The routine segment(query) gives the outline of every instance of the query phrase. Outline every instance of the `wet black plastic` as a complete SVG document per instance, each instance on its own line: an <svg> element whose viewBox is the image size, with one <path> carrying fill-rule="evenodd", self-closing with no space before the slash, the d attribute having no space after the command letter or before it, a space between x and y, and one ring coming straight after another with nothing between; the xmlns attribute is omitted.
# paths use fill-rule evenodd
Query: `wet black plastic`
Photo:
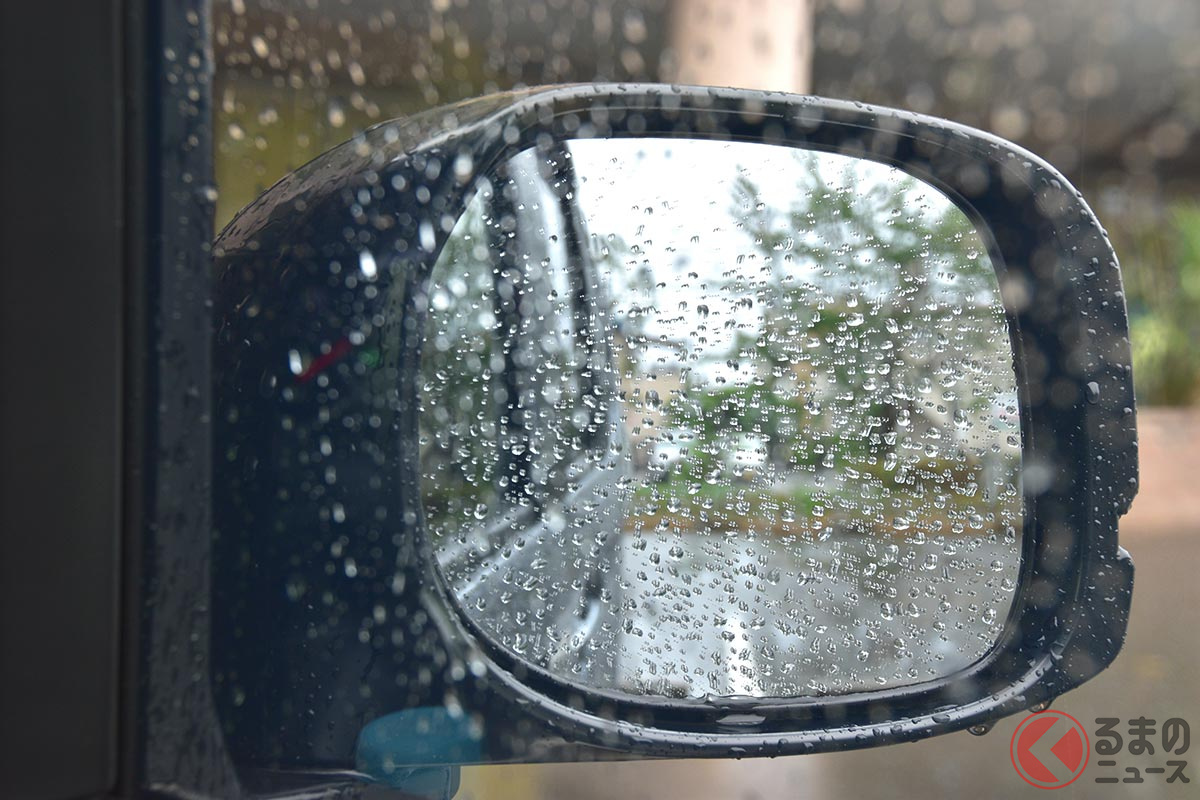
<svg viewBox="0 0 1200 800"><path fill-rule="evenodd" d="M560 760L583 757L779 755L880 745L979 725L1053 700L1111 664L1123 642L1132 588L1132 563L1117 541L1117 522L1137 492L1136 427L1125 304L1116 257L1102 228L1075 189L1046 162L994 136L927 116L817 98L745 91L636 85L560 86L489 98L377 126L284 179L234 220L218 239L214 425L213 688L228 747L239 767L350 768L357 730L376 716L412 707L456 703L482 720L484 760ZM415 377L429 269L480 177L523 149L561 139L632 136L706 138L765 142L840 153L893 165L940 189L967 213L987 241L1007 312L1020 392L1024 464L1053 477L1041 492L1026 495L1021 584L1000 642L976 665L944 679L878 692L796 699L730 698L687 700L607 694L564 682L515 658L471 625L440 578L420 520L416 447ZM279 436L284 417L305 421L312 434L333 437L339 501L350 519L388 520L342 531L358 571L352 578L319 569L332 530L319 501L298 489L330 464L309 464L294 436ZM300 380L286 369L289 350L329 354L353 339L390 342L395 360L371 372L352 359L331 359L320 380ZM330 262L354 267L363 248L377 254L378 277L352 285L330 273ZM299 576L312 596L336 598L320 615L279 589ZM398 613L384 624L372 621L379 605Z"/></svg>

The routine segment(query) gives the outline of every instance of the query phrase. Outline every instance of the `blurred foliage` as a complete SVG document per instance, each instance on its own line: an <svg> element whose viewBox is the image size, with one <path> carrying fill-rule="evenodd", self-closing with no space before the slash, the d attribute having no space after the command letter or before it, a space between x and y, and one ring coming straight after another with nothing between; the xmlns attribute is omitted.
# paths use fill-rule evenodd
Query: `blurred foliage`
<svg viewBox="0 0 1200 800"><path fill-rule="evenodd" d="M1125 281L1130 320L1136 394L1140 403L1150 405L1183 405L1195 402L1200 394L1200 204L1192 202L1171 206L1161 223L1145 225L1130 235L1127 242L1117 242L1125 264Z"/></svg>
<svg viewBox="0 0 1200 800"><path fill-rule="evenodd" d="M960 431L992 424L997 387L1013 382L1011 360L991 264L971 223L952 203L931 201L915 179L897 174L887 180L871 179L848 164L837 175L821 169L812 154L797 154L799 181L786 209L773 206L744 174L736 180L729 214L751 238L755 259L729 272L717 291L758 310L760 325L738 331L728 348L710 348L687 374L688 391L674 392L666 407L668 439L682 448L677 460L662 463L659 482L640 488L637 507L651 511L641 523L649 528L665 514L678 529L713 524L734 529L750 525L785 533L788 518L824 516L829 525L856 525L859 532L897 533L895 506L906 498L929 498L928 529L962 532L969 527L1003 529L1004 519L997 511L1010 499L997 486L1014 486L1017 461L973 452L958 440L915 446L924 431L941 427L943 415L952 414ZM958 388L933 400L919 387L936 385L949 369ZM733 375L713 380L715 365L723 365ZM831 475L850 476L851 481L826 480Z"/></svg>
<svg viewBox="0 0 1200 800"><path fill-rule="evenodd" d="M216 140L215 177L219 190L215 213L215 228L219 231L245 206L285 175L380 120L408 115L424 109L419 97L410 91L374 89L368 102L360 92L302 93L290 88L238 76L225 76L216 98L215 120Z"/></svg>
<svg viewBox="0 0 1200 800"><path fill-rule="evenodd" d="M729 353L709 353L709 360L737 362L758 377L735 387L693 386L696 405L672 404L673 424L698 433L690 464L702 477L715 467L709 462L730 450L729 431L752 430L764 438L768 464L832 468L877 461L895 449L897 426L920 417L920 405L911 392L919 377L934 378L933 357L948 358L927 340L930 330L948 325L939 315L962 312L957 302L945 303L934 275L940 265L952 265L959 281L983 288L995 279L973 226L953 204L927 205L918 213L910 211L919 183L908 176L863 187L864 178L848 165L834 181L822 174L812 153L797 154L799 179L792 208L782 211L761 202L759 189L743 175L737 179L730 214L745 226L766 266L763 274L731 278L721 289L750 301L770 297L771 303L761 304L763 330L738 334ZM1002 324L987 305L965 311L967 317L979 315L972 325L956 325L960 352L982 354L1008 347L988 336ZM863 383L865 373L875 374L871 402L856 416L847 404L816 390L813 371L827 374L833 395ZM984 412L993 399L985 393L964 394L960 402L974 413ZM796 264L840 266L819 269L807 278L811 285L796 281ZM826 431L829 449L809 447L809 440L818 428ZM797 436L797 420L801 420L807 436ZM887 369L876 369L884 352Z"/></svg>
<svg viewBox="0 0 1200 800"><path fill-rule="evenodd" d="M821 509L821 493L808 486L779 487L765 491L742 480L695 481L689 472L671 472L663 482L654 484L643 483L634 491L630 507L632 511L626 525L628 530L638 531L663 530L706 532L714 530L782 533L790 528L790 521L813 518Z"/></svg>

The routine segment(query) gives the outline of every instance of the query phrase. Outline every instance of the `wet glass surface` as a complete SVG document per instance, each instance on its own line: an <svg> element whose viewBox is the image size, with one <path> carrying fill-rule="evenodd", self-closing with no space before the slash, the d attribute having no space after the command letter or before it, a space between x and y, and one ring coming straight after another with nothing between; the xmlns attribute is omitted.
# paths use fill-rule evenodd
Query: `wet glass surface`
<svg viewBox="0 0 1200 800"><path fill-rule="evenodd" d="M1012 357L994 269L972 223L940 192L890 167L848 157L752 143L631 139L571 142L522 153L482 183L431 275L421 380L421 473L425 516L445 578L470 621L503 647L569 681L635 695L797 697L894 687L946 676L975 662L995 643L1011 606L1020 564L1020 432Z"/></svg>

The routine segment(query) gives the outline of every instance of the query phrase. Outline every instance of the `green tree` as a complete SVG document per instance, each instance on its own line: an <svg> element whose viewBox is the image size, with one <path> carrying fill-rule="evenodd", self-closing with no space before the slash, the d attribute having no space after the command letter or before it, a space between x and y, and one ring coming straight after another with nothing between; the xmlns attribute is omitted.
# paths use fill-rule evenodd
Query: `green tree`
<svg viewBox="0 0 1200 800"><path fill-rule="evenodd" d="M866 179L852 161L832 175L819 154L797 154L799 181L793 205L784 211L762 202L760 189L744 174L736 180L731 211L752 238L763 268L727 281L725 290L757 300L763 322L757 335L741 334L735 344L736 355L754 366L758 378L740 390L743 421L768 438L768 456L776 461L803 462L819 455L828 467L840 459L883 455L894 450L896 426L920 413L913 388L932 383L947 360L978 360L980 355L1008 364L1007 341L994 336L1004 325L994 289L996 280L977 234L965 214L947 201L930 203L928 192L915 179L895 173L888 180ZM785 436L784 426L803 412L807 432L826 431L830 444L824 454L797 454L795 445L807 437ZM993 396L985 392L965 400L976 411ZM705 403L728 409L730 389L719 391L726 398ZM728 413L710 419L717 428L729 425ZM852 388L856 403L835 401Z"/></svg>
<svg viewBox="0 0 1200 800"><path fill-rule="evenodd" d="M1132 237L1128 244L1134 255L1128 262L1125 278L1129 310L1136 390L1139 402L1154 405L1185 405L1195 401L1200 380L1200 316L1196 311L1200 306L1200 204L1179 204L1168 210L1165 223L1156 222Z"/></svg>

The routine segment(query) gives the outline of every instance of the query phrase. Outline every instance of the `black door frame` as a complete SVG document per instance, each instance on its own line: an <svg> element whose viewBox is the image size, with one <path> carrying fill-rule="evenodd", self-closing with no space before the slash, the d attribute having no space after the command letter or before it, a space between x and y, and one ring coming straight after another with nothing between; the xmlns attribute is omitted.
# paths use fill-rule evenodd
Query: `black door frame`
<svg viewBox="0 0 1200 800"><path fill-rule="evenodd" d="M210 8L207 0L107 0L98 3L0 3L3 96L0 105L0 277L0 375L0 434L3 450L0 555L0 794L48 798L185 790L227 798L238 793L212 713L206 669L209 522L209 453L212 189Z"/></svg>

